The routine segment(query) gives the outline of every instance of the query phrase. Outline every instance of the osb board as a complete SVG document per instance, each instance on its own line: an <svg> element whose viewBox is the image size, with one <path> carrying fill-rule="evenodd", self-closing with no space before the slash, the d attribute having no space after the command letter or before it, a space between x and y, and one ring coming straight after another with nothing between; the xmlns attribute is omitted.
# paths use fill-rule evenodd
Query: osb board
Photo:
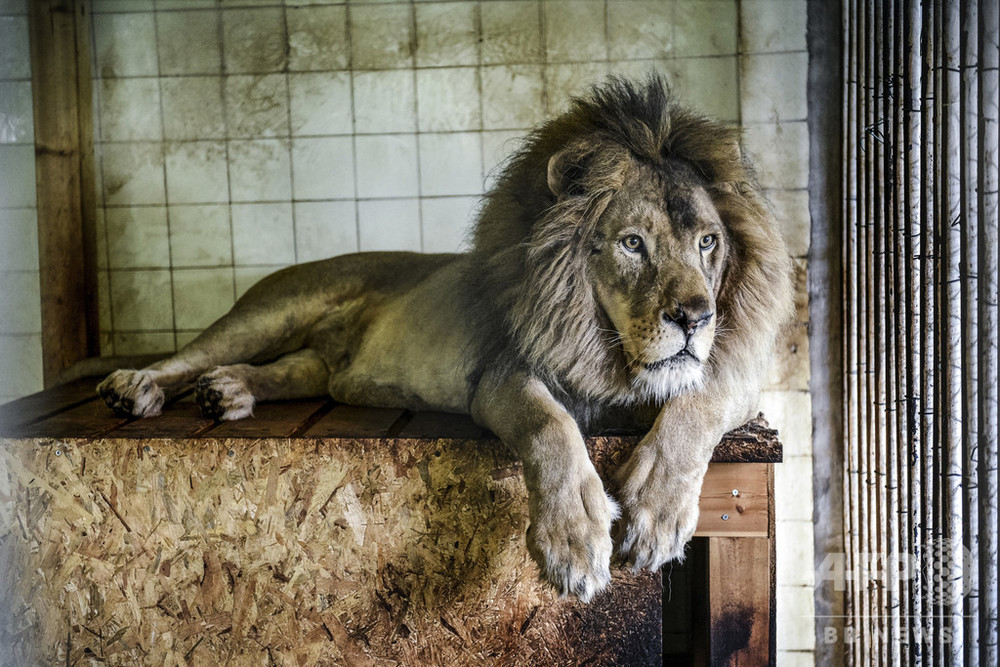
<svg viewBox="0 0 1000 667"><path fill-rule="evenodd" d="M612 590L589 605L558 599L537 577L524 545L527 522L526 494L519 467L495 441L340 439L42 439L0 440L0 560L6 572L0 582L0 664L82 663L191 665L438 664L658 664L660 648L660 580L656 573L637 577L616 571Z"/></svg>

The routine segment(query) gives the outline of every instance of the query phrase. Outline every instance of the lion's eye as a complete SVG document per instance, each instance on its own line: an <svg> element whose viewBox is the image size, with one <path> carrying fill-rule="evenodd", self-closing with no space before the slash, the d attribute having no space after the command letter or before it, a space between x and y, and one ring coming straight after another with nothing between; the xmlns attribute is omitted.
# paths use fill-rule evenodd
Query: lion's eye
<svg viewBox="0 0 1000 667"><path fill-rule="evenodd" d="M632 234L622 239L621 243L624 248L630 252L639 252L644 246L643 240L640 236Z"/></svg>
<svg viewBox="0 0 1000 667"><path fill-rule="evenodd" d="M699 244L699 248L703 251L711 250L716 244L718 238L714 235L706 235L701 238Z"/></svg>

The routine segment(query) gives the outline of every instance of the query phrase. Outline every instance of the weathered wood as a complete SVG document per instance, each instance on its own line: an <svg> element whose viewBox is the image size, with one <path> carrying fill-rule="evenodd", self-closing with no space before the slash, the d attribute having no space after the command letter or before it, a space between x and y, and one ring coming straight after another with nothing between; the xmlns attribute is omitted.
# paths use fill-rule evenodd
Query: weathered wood
<svg viewBox="0 0 1000 667"><path fill-rule="evenodd" d="M51 388L47 391L34 394L0 405L0 429L11 428L51 416L70 408L96 399L94 378L82 378L69 383Z"/></svg>
<svg viewBox="0 0 1000 667"><path fill-rule="evenodd" d="M770 589L771 547L769 538L748 538L708 537L708 570L711 666L763 665L772 664L770 656L773 642L770 630L771 609L773 602Z"/></svg>
<svg viewBox="0 0 1000 667"><path fill-rule="evenodd" d="M88 3L74 0L40 0L29 4L30 40L34 118L43 364L43 379L47 386L52 385L63 371L79 360L99 353L98 337L95 202L91 86Z"/></svg>
<svg viewBox="0 0 1000 667"><path fill-rule="evenodd" d="M769 516L768 503L768 466L760 464L734 463L715 463L710 466L703 483L699 504L700 515L696 532L696 536L768 537Z"/></svg>
<svg viewBox="0 0 1000 667"><path fill-rule="evenodd" d="M369 408L345 405L339 405L322 417L311 427L304 431L302 435L306 437L384 437L390 434L390 429L404 417L404 411L400 409Z"/></svg>

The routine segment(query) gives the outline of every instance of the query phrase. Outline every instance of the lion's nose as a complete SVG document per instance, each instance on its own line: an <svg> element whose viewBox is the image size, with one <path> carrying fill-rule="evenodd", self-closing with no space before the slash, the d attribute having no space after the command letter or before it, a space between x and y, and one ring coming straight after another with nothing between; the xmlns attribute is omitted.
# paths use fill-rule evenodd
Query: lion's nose
<svg viewBox="0 0 1000 667"><path fill-rule="evenodd" d="M706 299L699 297L684 303L676 304L674 308L664 310L662 314L664 321L670 321L676 324L689 336L711 320L713 314Z"/></svg>

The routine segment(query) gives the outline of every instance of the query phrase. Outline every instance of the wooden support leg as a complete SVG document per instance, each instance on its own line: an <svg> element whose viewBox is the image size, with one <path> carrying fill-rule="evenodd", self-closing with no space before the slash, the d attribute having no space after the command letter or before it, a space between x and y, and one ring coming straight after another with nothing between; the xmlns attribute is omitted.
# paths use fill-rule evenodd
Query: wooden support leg
<svg viewBox="0 0 1000 667"><path fill-rule="evenodd" d="M767 538L738 538L708 537L709 620L710 664L735 666L772 664L774 639L771 624L773 605L773 561L771 555L771 540Z"/></svg>

